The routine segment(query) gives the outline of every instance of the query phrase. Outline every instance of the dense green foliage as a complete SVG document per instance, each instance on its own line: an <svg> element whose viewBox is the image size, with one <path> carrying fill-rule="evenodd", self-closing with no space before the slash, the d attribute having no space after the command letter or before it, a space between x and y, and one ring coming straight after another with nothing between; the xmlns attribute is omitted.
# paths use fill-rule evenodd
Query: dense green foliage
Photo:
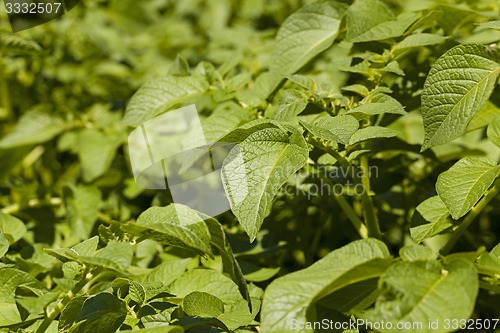
<svg viewBox="0 0 500 333"><path fill-rule="evenodd" d="M323 331L444 332L466 329L500 329L500 133L500 3L495 0L356 0L352 1L266 0L85 0L60 19L20 33L10 34L5 12L0 11L0 266L0 332L114 332L122 329L149 332L315 332L314 323L387 323L373 327L323 327ZM213 218L174 202L169 191L140 188L133 179L126 138L134 128L159 115L190 103L197 106L207 141L232 143L242 158L222 163L221 178L232 210Z"/></svg>

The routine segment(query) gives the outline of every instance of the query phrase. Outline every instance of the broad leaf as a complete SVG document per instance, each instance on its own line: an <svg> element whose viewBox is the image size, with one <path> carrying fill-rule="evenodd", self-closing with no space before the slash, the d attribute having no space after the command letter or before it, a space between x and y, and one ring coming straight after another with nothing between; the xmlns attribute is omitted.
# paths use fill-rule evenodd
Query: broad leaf
<svg viewBox="0 0 500 333"><path fill-rule="evenodd" d="M17 54L34 54L39 53L42 49L38 43L32 40L25 38L19 34L13 33L6 33L2 32L0 35L0 54L10 54L8 53Z"/></svg>
<svg viewBox="0 0 500 333"><path fill-rule="evenodd" d="M210 234L208 228L200 215L195 211L183 205L177 204L172 204L166 207L151 207L140 215L136 222L130 225L136 227L142 236L140 237L151 238L163 244L172 245L192 250L202 254L207 254L212 255L212 250L210 244ZM125 231L134 231L126 227Z"/></svg>
<svg viewBox="0 0 500 333"><path fill-rule="evenodd" d="M420 16L420 14L412 13L404 13L396 18L390 10L382 1L376 0L357 0L349 8L347 12L347 33L346 40L350 42L364 42L382 40L401 36Z"/></svg>
<svg viewBox="0 0 500 333"><path fill-rule="evenodd" d="M359 119L361 119L376 115L388 113L389 114L407 115L407 113L402 105L395 99L387 95L383 94L377 94L377 95L369 99L369 102L361 105L353 109L348 111L347 114L353 115Z"/></svg>
<svg viewBox="0 0 500 333"><path fill-rule="evenodd" d="M70 187L66 187L63 192L64 194L64 201L68 220L72 230L72 235L75 235L79 239L85 239L90 236L99 212L99 207L101 200L101 194L98 188L91 186L74 186Z"/></svg>
<svg viewBox="0 0 500 333"><path fill-rule="evenodd" d="M421 110L423 117L425 132L425 137L422 150L441 144L447 143L463 134L475 113L484 105L489 98L495 86L500 70L500 66L486 47L479 45L459 45L450 50L440 57L432 67L425 82L422 94L422 106Z"/></svg>
<svg viewBox="0 0 500 333"><path fill-rule="evenodd" d="M261 226L271 207L272 201L282 185L287 181L289 177L307 163L308 149L305 141L300 132L295 131L286 133L278 128L269 128L252 133L241 143L232 149L222 168L222 176L224 188L228 197L232 210L253 242Z"/></svg>
<svg viewBox="0 0 500 333"><path fill-rule="evenodd" d="M119 134L106 134L94 128L89 128L78 132L76 137L77 141L77 152L81 162L83 177L86 182L90 182L107 172L116 155L117 150L123 141Z"/></svg>
<svg viewBox="0 0 500 333"><path fill-rule="evenodd" d="M443 36L434 34L426 33L417 33L408 36L403 40L397 44L393 47L392 52L396 54L402 52L415 48L420 48L424 46L438 44L443 42L448 38Z"/></svg>
<svg viewBox="0 0 500 333"><path fill-rule="evenodd" d="M9 246L10 245L9 242L2 231L0 229L0 258L1 258L8 252Z"/></svg>
<svg viewBox="0 0 500 333"><path fill-rule="evenodd" d="M272 113L271 119L274 119L278 121L289 122L296 122L296 116L302 112L306 107L308 103L306 95L299 91L295 90L285 90L280 100L279 101L277 109Z"/></svg>
<svg viewBox="0 0 500 333"><path fill-rule="evenodd" d="M248 306L251 312L252 310L252 306L248 288L240 266L237 261L221 224L217 220L207 217L205 221L211 236L211 244L218 249L222 259L224 270L228 272L231 278L237 285L241 295L248 302Z"/></svg>
<svg viewBox="0 0 500 333"><path fill-rule="evenodd" d="M401 258L406 261L416 261L429 260L436 259L436 254L429 247L417 245L408 245L400 249L399 252Z"/></svg>
<svg viewBox="0 0 500 333"><path fill-rule="evenodd" d="M304 121L301 121L302 125L313 135L321 139L328 140L337 143L348 144L351 137L359 128L359 122L352 115L341 115L333 117L326 115L317 119L312 123L308 123Z"/></svg>
<svg viewBox="0 0 500 333"><path fill-rule="evenodd" d="M480 23L479 25L482 26L486 27L491 29L500 30L500 20L495 20L497 21L492 21Z"/></svg>
<svg viewBox="0 0 500 333"><path fill-rule="evenodd" d="M27 229L25 225L22 221L17 218L10 215L3 213L0 209L0 229L3 233L4 237L9 241L9 244L13 244L23 237L27 233Z"/></svg>
<svg viewBox="0 0 500 333"><path fill-rule="evenodd" d="M360 129L354 133L351 137L349 141L349 145L352 145L368 140L394 137L400 134L400 131L389 128L377 126L371 126L364 128Z"/></svg>
<svg viewBox="0 0 500 333"><path fill-rule="evenodd" d="M346 9L345 5L338 2L331 1L316 3L306 5L288 17L283 23L278 32L275 43L271 59L271 70L282 75L286 75L293 74L301 68L315 56L332 45L339 31L342 17Z"/></svg>
<svg viewBox="0 0 500 333"><path fill-rule="evenodd" d="M84 300L80 315L75 319L76 323L83 322L74 330L71 332L80 333L90 332L103 333L113 332L119 328L125 318L127 311L124 303L115 296L109 293L101 293Z"/></svg>
<svg viewBox="0 0 500 333"><path fill-rule="evenodd" d="M477 274L473 265L463 259L453 259L446 267L437 261L425 261L399 262L390 267L380 279L380 285L388 290L377 300L375 308L368 311L361 316L366 320L379 322L384 321L388 324L379 332L394 332L398 322L426 324L431 321L439 321L439 327L431 330L435 332L449 332L450 328L446 329L444 324L446 319L468 319L473 311L478 290L478 283ZM406 332L422 332L418 327L412 329L398 330ZM390 322L393 329L388 329Z"/></svg>
<svg viewBox="0 0 500 333"><path fill-rule="evenodd" d="M500 274L500 242L488 253L484 253L478 258L477 262L477 266L479 273L488 275L494 278L498 278Z"/></svg>
<svg viewBox="0 0 500 333"><path fill-rule="evenodd" d="M473 117L467 127L466 132L472 131L476 129L483 128L487 126L492 123L495 118L500 116L500 108L490 101L488 101L484 106L480 108L476 114Z"/></svg>
<svg viewBox="0 0 500 333"><path fill-rule="evenodd" d="M432 237L449 228L453 225L450 216L448 209L440 197L437 195L427 199L418 205L412 217L411 222L412 227L410 229L411 236L416 243L420 243L426 239Z"/></svg>
<svg viewBox="0 0 500 333"><path fill-rule="evenodd" d="M61 117L44 105L38 106L25 113L19 120L14 129L14 130L0 140L0 149L5 149L27 145L33 145L45 142L53 138L64 130L65 122Z"/></svg>
<svg viewBox="0 0 500 333"><path fill-rule="evenodd" d="M195 316L207 318L216 318L224 312L224 302L215 296L208 293L204 292L195 291L185 296L183 300L182 306L183 310L187 315L191 316Z"/></svg>
<svg viewBox="0 0 500 333"><path fill-rule="evenodd" d="M262 330L269 333L276 332L295 332L289 325L295 320L303 323L316 320L313 308L315 302L324 297L350 285L363 281L370 280L379 276L383 273L391 261L387 247L380 241L372 239L367 239L353 242L332 252L306 269L288 274L273 281L268 287L264 296L261 321ZM309 329L301 332L315 332Z"/></svg>
<svg viewBox="0 0 500 333"><path fill-rule="evenodd" d="M16 305L15 292L19 286L33 287L39 289L43 289L43 285L37 280L26 272L11 268L0 268L0 284L3 288L0 288L0 326L3 327L19 323L23 321Z"/></svg>
<svg viewBox="0 0 500 333"><path fill-rule="evenodd" d="M208 84L204 79L197 77L188 77L168 76L155 79L146 83L135 93L127 106L123 122L124 123L131 126L138 126L145 122L166 111L177 104L190 102L208 89Z"/></svg>
<svg viewBox="0 0 500 333"><path fill-rule="evenodd" d="M498 147L500 147L500 117L497 117L488 125L487 132L488 139L492 142Z"/></svg>
<svg viewBox="0 0 500 333"><path fill-rule="evenodd" d="M486 158L476 157L467 157L460 160L448 170L439 175L436 185L436 191L445 204L454 219L458 219L464 215L476 204L493 182L497 176L500 169L494 162Z"/></svg>

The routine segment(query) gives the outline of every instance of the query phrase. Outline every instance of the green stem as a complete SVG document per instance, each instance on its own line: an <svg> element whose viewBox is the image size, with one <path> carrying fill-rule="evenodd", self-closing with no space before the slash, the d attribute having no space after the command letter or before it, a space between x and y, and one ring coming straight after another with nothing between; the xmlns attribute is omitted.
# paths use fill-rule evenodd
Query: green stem
<svg viewBox="0 0 500 333"><path fill-rule="evenodd" d="M363 154L360 158L360 163L361 171L362 175L361 180L364 190L361 196L361 198L365 220L366 226L367 224L368 234L372 237L380 239L381 237L381 233L375 207L372 200L371 195L371 189L369 176L368 157Z"/></svg>
<svg viewBox="0 0 500 333"><path fill-rule="evenodd" d="M8 85L7 78L4 78L0 79L0 99L2 102L0 105L3 110L4 110L3 114L0 114L0 118L7 118L7 119L11 117L13 112L12 110L12 106L10 98L9 86Z"/></svg>
<svg viewBox="0 0 500 333"><path fill-rule="evenodd" d="M500 179L497 179L493 185L478 203L474 206L463 220L459 226L452 234L450 238L443 248L439 251L443 255L447 255L453 248L456 243L463 234L478 215L500 191Z"/></svg>
<svg viewBox="0 0 500 333"><path fill-rule="evenodd" d="M374 205L370 195L371 189L369 177L368 158L362 155L360 158L360 165L362 173L361 179L355 177L354 180L357 184L362 184L364 190L361 196L361 203L362 203L365 221L369 236L380 239L381 237L381 232L379 227L379 223ZM352 164L344 157L331 147L326 145L310 136L308 138L308 142L317 148L324 151L336 159L342 167L347 169L352 168Z"/></svg>
<svg viewBox="0 0 500 333"><path fill-rule="evenodd" d="M500 285L493 285L488 283L484 281L479 281L479 287L482 289L498 294L500 294Z"/></svg>
<svg viewBox="0 0 500 333"><path fill-rule="evenodd" d="M364 239L368 238L368 232L367 228L356 214L352 208L344 197L340 195L335 195L334 197L339 205L342 209L353 225L356 230L357 230L360 237Z"/></svg>
<svg viewBox="0 0 500 333"><path fill-rule="evenodd" d="M326 145L310 136L308 136L308 140L307 141L313 145L315 147L327 153L336 159L343 167L348 168L352 167L351 163L344 157L338 152L330 146Z"/></svg>
<svg viewBox="0 0 500 333"><path fill-rule="evenodd" d="M62 199L58 197L52 197L52 198L44 200L45 199L32 199L28 201L25 205L15 204L10 205L5 207L1 209L1 212L7 214L14 214L26 208L34 208L46 205L57 206L62 204Z"/></svg>
<svg viewBox="0 0 500 333"><path fill-rule="evenodd" d="M47 311L47 316L40 325L35 333L44 333L51 324L57 317L70 301L82 290L88 290L95 282L100 280L103 276L109 274L109 272L105 271L98 274L94 275L86 269L85 273L85 277L80 281L69 291L66 294L59 302L56 306L52 311Z"/></svg>

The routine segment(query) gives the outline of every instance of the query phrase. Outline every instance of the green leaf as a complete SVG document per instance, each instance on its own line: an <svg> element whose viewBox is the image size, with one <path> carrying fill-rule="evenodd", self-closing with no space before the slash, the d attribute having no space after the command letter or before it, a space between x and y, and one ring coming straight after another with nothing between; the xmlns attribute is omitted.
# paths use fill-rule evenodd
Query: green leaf
<svg viewBox="0 0 500 333"><path fill-rule="evenodd" d="M439 321L439 327L433 328L431 332L450 332L450 328L446 329L444 324L446 319L468 319L473 311L478 290L478 283L477 274L473 265L463 259L453 259L446 267L437 261L424 261L400 262L391 266L380 279L380 285L388 290L377 300L375 308L367 311L360 316L370 321L392 323L393 330L380 328L380 332L396 332L397 322L423 323L424 327L430 321ZM421 329L397 330L401 332L421 332Z"/></svg>
<svg viewBox="0 0 500 333"><path fill-rule="evenodd" d="M201 292L195 291L185 296L183 300L182 305L183 310L187 315L191 316L195 316L205 318L216 318L224 312L224 302L215 296L205 292Z"/></svg>
<svg viewBox="0 0 500 333"><path fill-rule="evenodd" d="M74 261L84 264L113 269L118 272L120 272L128 268L131 263L133 255L133 249L131 244L127 242L120 242L112 241L107 244L107 246L97 251L93 250L96 246L98 241L98 236L96 236L77 245L70 249L66 248L51 249L49 248L44 249L45 252L63 262Z"/></svg>
<svg viewBox="0 0 500 333"><path fill-rule="evenodd" d="M500 242L488 253L484 253L478 258L477 263L477 268L479 273L488 275L494 278L498 278L500 275Z"/></svg>
<svg viewBox="0 0 500 333"><path fill-rule="evenodd" d="M436 259L437 255L429 248L424 246L416 245L408 245L400 249L399 252L401 258L406 261L416 261L429 260Z"/></svg>
<svg viewBox="0 0 500 333"><path fill-rule="evenodd" d="M497 21L492 21L480 23L479 25L482 26L486 27L491 29L500 30L500 20L495 20Z"/></svg>
<svg viewBox="0 0 500 333"><path fill-rule="evenodd" d="M278 108L272 113L271 119L284 122L296 122L296 116L302 112L306 107L308 103L306 95L299 91L295 90L285 90L278 103Z"/></svg>
<svg viewBox="0 0 500 333"><path fill-rule="evenodd" d="M259 282L266 281L274 277L281 269L280 267L272 268L262 267L246 261L241 261L240 263L241 269L244 275L244 278L248 281L255 282Z"/></svg>
<svg viewBox="0 0 500 333"><path fill-rule="evenodd" d="M42 49L38 43L32 40L25 38L18 34L14 33L5 33L3 31L0 35L0 54L10 54L8 53L16 54L34 54L39 53Z"/></svg>
<svg viewBox="0 0 500 333"><path fill-rule="evenodd" d="M453 226L448 209L440 197L437 195L427 199L418 205L415 212L412 217L411 222L412 228L410 228L410 232L411 236L416 243L420 243L426 239L432 237Z"/></svg>
<svg viewBox="0 0 500 333"><path fill-rule="evenodd" d="M500 116L500 108L490 101L488 101L483 107L479 109L477 113L475 114L470 122L467 127L466 132L472 131L476 129L483 128L489 125L496 117Z"/></svg>
<svg viewBox="0 0 500 333"><path fill-rule="evenodd" d="M453 48L440 57L433 66L427 77L422 94L422 106L421 110L423 117L425 132L425 137L422 151L436 145L447 143L463 134L474 115L488 100L495 86L500 70L500 66L491 53L484 45L460 45Z"/></svg>
<svg viewBox="0 0 500 333"><path fill-rule="evenodd" d="M185 259L179 260L167 261L163 262L151 270L146 277L145 282L162 282L166 286L170 285L174 281L184 273L188 264L191 259Z"/></svg>
<svg viewBox="0 0 500 333"><path fill-rule="evenodd" d="M295 73L314 57L332 45L339 31L342 17L346 9L346 5L333 1L317 3L306 5L291 15L284 21L279 30L276 39L271 58L271 64L270 68L272 72L276 72L282 75L287 75Z"/></svg>
<svg viewBox="0 0 500 333"><path fill-rule="evenodd" d="M68 220L72 230L72 235L76 236L80 239L85 239L89 237L92 231L99 212L101 200L101 194L98 188L93 186L87 186L80 185L63 188L64 200Z"/></svg>
<svg viewBox="0 0 500 333"><path fill-rule="evenodd" d="M189 249L199 253L212 255L212 249L210 245L210 234L208 228L203 219L197 212L184 205L176 204L172 204L165 207L151 207L140 215L135 223L130 224L138 229L145 237L153 239L161 243ZM127 229L124 231L131 231Z"/></svg>
<svg viewBox="0 0 500 333"><path fill-rule="evenodd" d="M185 274L172 283L169 288L169 292L180 298L184 298L189 294L195 291L208 293L218 298L227 304L235 302L243 299L240 294L237 286L233 281L223 274L213 270L201 269L195 269L185 273Z"/></svg>
<svg viewBox="0 0 500 333"><path fill-rule="evenodd" d="M487 130L487 135L488 139L492 142L498 147L500 147L500 117L497 117L488 125Z"/></svg>
<svg viewBox="0 0 500 333"><path fill-rule="evenodd" d="M83 322L74 330L72 332L84 333L89 332L104 333L115 332L121 325L125 318L127 311L124 303L115 296L105 292L86 299L83 304L80 314L76 319L76 323Z"/></svg>
<svg viewBox="0 0 500 333"><path fill-rule="evenodd" d="M477 157L467 157L460 160L448 170L439 175L436 185L436 191L443 201L454 219L457 219L465 215L480 199L491 185L499 173L500 167L494 162L487 158Z"/></svg>
<svg viewBox="0 0 500 333"><path fill-rule="evenodd" d="M222 167L222 174L223 184L233 212L253 242L261 226L271 207L272 201L282 185L287 181L288 177L300 169L307 162L308 154L307 144L301 134L294 129L287 133L279 129L269 128L252 133L242 142L231 150Z"/></svg>
<svg viewBox="0 0 500 333"><path fill-rule="evenodd" d="M170 325L168 326L159 326L148 328L136 330L135 332L150 333L184 333L185 331L183 327L181 326Z"/></svg>
<svg viewBox="0 0 500 333"><path fill-rule="evenodd" d="M46 106L41 105L33 108L22 115L15 127L14 130L0 140L0 149L5 149L23 146L26 145L33 145L43 143L50 140L65 130L65 121Z"/></svg>
<svg viewBox="0 0 500 333"><path fill-rule="evenodd" d="M395 18L393 14L387 6L382 2L378 0L357 0L351 5L347 11L347 33L346 40L349 42L363 42L383 40L401 36L421 15L417 13L404 13Z"/></svg>
<svg viewBox="0 0 500 333"><path fill-rule="evenodd" d="M1 258L8 252L9 248L9 242L2 231L0 229L0 258Z"/></svg>
<svg viewBox="0 0 500 333"><path fill-rule="evenodd" d="M434 34L426 33L416 33L411 35L410 35L397 44L392 48L392 52L397 54L398 53L406 51L410 49L416 48L420 48L424 46L433 45L441 43L445 41L448 37L443 36Z"/></svg>
<svg viewBox="0 0 500 333"><path fill-rule="evenodd" d="M241 295L246 300L247 300L250 311L252 310L252 306L248 288L240 266L237 261L221 224L216 219L207 218L205 222L210 232L211 238L211 244L218 249L222 259L224 270L228 272L231 278L237 285Z"/></svg>
<svg viewBox="0 0 500 333"><path fill-rule="evenodd" d="M369 102L361 105L353 109L348 111L347 114L356 116L359 120L370 116L388 113L389 114L407 115L407 113L402 105L395 99L387 95L383 94L378 94L375 96L370 98Z"/></svg>
<svg viewBox="0 0 500 333"><path fill-rule="evenodd" d="M78 317L85 301L89 297L85 296L77 296L69 301L68 303L61 312L59 319L58 328L59 332L63 333L68 332L71 327Z"/></svg>
<svg viewBox="0 0 500 333"><path fill-rule="evenodd" d="M15 292L18 287L21 286L31 287L39 289L44 289L44 286L37 280L26 272L12 268L0 268L0 284L3 288L0 288L0 327L2 327L20 323L22 320L21 316L16 305Z"/></svg>
<svg viewBox="0 0 500 333"><path fill-rule="evenodd" d="M359 122L352 115L341 115L333 117L326 115L315 120L312 124L302 121L301 123L310 133L319 138L337 143L348 144L351 137L359 129Z"/></svg>
<svg viewBox="0 0 500 333"><path fill-rule="evenodd" d="M208 82L202 78L194 77L165 76L165 77L157 78L144 84L133 96L126 108L125 115L123 121L124 124L132 126L138 126L147 121L163 113L169 109L179 104L191 102L206 91L208 87Z"/></svg>
<svg viewBox="0 0 500 333"><path fill-rule="evenodd" d="M3 213L0 209L0 229L3 233L4 237L8 240L9 244L13 244L23 237L27 233L27 229L25 225L22 221L17 218L10 215Z"/></svg>
<svg viewBox="0 0 500 333"><path fill-rule="evenodd" d="M121 136L117 134L113 135L104 133L97 129L93 128L87 128L77 133L77 152L81 163L84 180L89 183L107 172L116 155L117 150L122 143Z"/></svg>
<svg viewBox="0 0 500 333"><path fill-rule="evenodd" d="M349 141L349 145L353 145L359 143L363 141L375 139L386 138L394 137L400 134L400 131L389 128L378 126L371 126L364 128L360 129L353 134Z"/></svg>
<svg viewBox="0 0 500 333"><path fill-rule="evenodd" d="M316 320L313 305L320 299L350 285L378 277L384 272L391 261L389 252L384 243L374 239L357 240L332 252L309 267L305 269L286 275L275 280L267 287L264 297L261 315L261 329L265 332L278 332L282 333L295 331L289 326L294 319L303 323ZM304 330L301 332L314 332L314 330Z"/></svg>

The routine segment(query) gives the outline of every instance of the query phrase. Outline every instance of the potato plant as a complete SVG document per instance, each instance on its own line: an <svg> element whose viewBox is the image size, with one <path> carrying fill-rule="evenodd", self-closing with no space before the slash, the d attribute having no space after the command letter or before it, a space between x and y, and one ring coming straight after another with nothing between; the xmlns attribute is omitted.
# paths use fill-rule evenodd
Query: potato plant
<svg viewBox="0 0 500 333"><path fill-rule="evenodd" d="M0 298L0 332L219 332L421 332L500 331L500 163L500 2L493 0L378 0L330 1L196 0L174 1L86 0L59 19L23 32L10 33L5 12L0 12ZM195 105L207 143L232 145L218 172L231 210L213 217L174 200L171 190L144 188L134 178L128 135L147 122L188 105ZM196 163L197 155L185 163Z"/></svg>

